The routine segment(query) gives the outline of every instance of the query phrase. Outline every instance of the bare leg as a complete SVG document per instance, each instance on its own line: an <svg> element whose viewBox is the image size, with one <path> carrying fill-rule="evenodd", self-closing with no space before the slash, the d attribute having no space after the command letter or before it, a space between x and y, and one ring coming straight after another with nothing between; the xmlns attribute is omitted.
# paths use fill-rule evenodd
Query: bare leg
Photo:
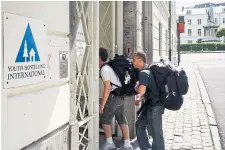
<svg viewBox="0 0 225 150"><path fill-rule="evenodd" d="M128 125L124 124L122 124L120 125L124 139L125 140L130 139L129 134L129 129Z"/></svg>
<svg viewBox="0 0 225 150"><path fill-rule="evenodd" d="M105 137L108 138L112 136L111 129L111 125L109 125L103 124L104 134L105 132Z"/></svg>

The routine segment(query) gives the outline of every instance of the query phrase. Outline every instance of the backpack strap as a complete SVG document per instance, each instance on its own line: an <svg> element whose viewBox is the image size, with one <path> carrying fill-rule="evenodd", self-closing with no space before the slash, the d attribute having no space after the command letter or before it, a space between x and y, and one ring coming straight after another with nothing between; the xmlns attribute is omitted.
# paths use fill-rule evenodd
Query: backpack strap
<svg viewBox="0 0 225 150"><path fill-rule="evenodd" d="M157 79L156 80L156 76L154 70L150 68L151 70L152 76L153 74L154 81L156 85L156 87L159 93L158 92L159 96L158 94L159 98L159 101L162 102L161 94L162 92L159 86L160 86L160 85Z"/></svg>
<svg viewBox="0 0 225 150"><path fill-rule="evenodd" d="M155 73L153 69L150 68L152 74L157 88L160 92L160 90L159 85L157 80L156 79Z"/></svg>
<svg viewBox="0 0 225 150"><path fill-rule="evenodd" d="M151 70L149 65L146 65L140 72L140 73L145 70L146 70L150 71L150 75L151 74ZM149 88L149 84L151 83L148 83L148 85L146 89L151 91Z"/></svg>
<svg viewBox="0 0 225 150"><path fill-rule="evenodd" d="M139 110L137 111L137 115L139 115L142 111L146 111L145 110L150 103L150 100L145 100L145 101L141 106ZM149 66L147 64L139 73L143 72L145 70L150 70ZM148 87L148 85L146 89L146 90L150 90ZM148 84L149 84L149 83L148 82Z"/></svg>
<svg viewBox="0 0 225 150"><path fill-rule="evenodd" d="M110 83L110 84L116 86L117 88L121 87L111 82Z"/></svg>

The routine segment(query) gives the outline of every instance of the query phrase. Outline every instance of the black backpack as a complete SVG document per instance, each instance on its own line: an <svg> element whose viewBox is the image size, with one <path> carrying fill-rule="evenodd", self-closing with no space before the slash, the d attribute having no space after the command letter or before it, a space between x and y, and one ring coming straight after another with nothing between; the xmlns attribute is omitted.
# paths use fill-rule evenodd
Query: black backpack
<svg viewBox="0 0 225 150"><path fill-rule="evenodd" d="M189 88L188 79L188 78L185 71L181 68L177 66L173 66L170 62L161 62L151 65L149 68L153 76L154 81L155 81L158 93L154 93L151 95L158 96L160 101L165 108L171 110L179 110L181 107L183 103L183 95L187 94Z"/></svg>
<svg viewBox="0 0 225 150"><path fill-rule="evenodd" d="M114 58L109 60L110 61L101 66L100 70L104 65L108 65L113 69L115 73L118 77L122 85L120 88L119 86L112 83L110 84L113 85L117 87L112 93L118 96L122 96L127 95L127 96L131 95L136 94L136 92L134 88L138 79L138 70L134 68L132 64L124 55L120 55L116 54Z"/></svg>

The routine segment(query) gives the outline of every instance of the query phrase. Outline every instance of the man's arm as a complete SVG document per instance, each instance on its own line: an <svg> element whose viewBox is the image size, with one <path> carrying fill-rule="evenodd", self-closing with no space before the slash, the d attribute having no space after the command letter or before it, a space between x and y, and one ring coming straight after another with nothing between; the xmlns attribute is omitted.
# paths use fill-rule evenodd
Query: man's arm
<svg viewBox="0 0 225 150"><path fill-rule="evenodd" d="M110 94L111 90L111 86L110 75L110 71L108 67L109 66L104 66L101 70L101 76L104 83L103 97L102 98L100 105L100 113L103 113L103 110Z"/></svg>
<svg viewBox="0 0 225 150"><path fill-rule="evenodd" d="M139 77L139 81L138 85L139 83L137 90L136 88L137 93L141 95L141 96L140 100L144 99L143 98L149 83L150 79L150 73L147 69L147 71L140 72Z"/></svg>
<svg viewBox="0 0 225 150"><path fill-rule="evenodd" d="M108 98L110 94L111 90L111 85L109 79L108 81L104 81L104 86L103 97L101 103L102 107L103 106L105 105Z"/></svg>
<svg viewBox="0 0 225 150"><path fill-rule="evenodd" d="M137 91L137 93L141 95L141 100L142 100L146 91L146 86L144 85L139 85L139 86L136 91Z"/></svg>

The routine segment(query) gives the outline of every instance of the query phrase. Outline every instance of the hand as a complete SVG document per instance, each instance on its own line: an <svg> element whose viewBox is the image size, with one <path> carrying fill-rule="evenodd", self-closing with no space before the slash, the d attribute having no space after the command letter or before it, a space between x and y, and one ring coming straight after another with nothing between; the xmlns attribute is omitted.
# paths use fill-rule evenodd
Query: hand
<svg viewBox="0 0 225 150"><path fill-rule="evenodd" d="M101 105L100 104L99 109L100 114L102 114L104 110L105 105Z"/></svg>
<svg viewBox="0 0 225 150"><path fill-rule="evenodd" d="M139 85L139 81L137 81L135 86L138 86Z"/></svg>
<svg viewBox="0 0 225 150"><path fill-rule="evenodd" d="M142 99L140 98L142 98L140 94L136 94L138 95L135 95L135 105L139 105L139 104Z"/></svg>
<svg viewBox="0 0 225 150"><path fill-rule="evenodd" d="M141 101L142 100L135 100L135 105L139 105Z"/></svg>
<svg viewBox="0 0 225 150"><path fill-rule="evenodd" d="M135 87L135 89L136 91L139 85L139 81L137 81Z"/></svg>

